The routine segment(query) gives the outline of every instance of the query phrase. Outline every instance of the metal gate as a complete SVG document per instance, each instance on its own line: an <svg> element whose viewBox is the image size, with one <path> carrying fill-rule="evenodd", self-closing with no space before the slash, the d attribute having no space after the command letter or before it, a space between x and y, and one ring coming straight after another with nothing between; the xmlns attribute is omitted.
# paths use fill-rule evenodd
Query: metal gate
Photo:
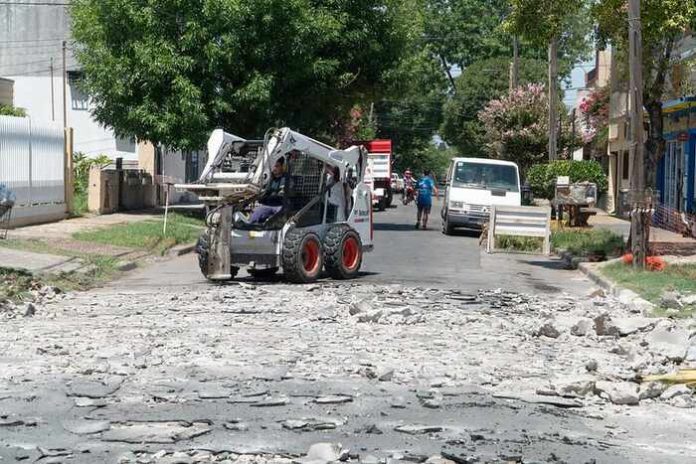
<svg viewBox="0 0 696 464"><path fill-rule="evenodd" d="M65 181L65 136L61 125L48 122L37 123L30 118L23 118L0 116L0 181L15 193L16 199L12 221L15 226L61 219L66 216Z"/></svg>

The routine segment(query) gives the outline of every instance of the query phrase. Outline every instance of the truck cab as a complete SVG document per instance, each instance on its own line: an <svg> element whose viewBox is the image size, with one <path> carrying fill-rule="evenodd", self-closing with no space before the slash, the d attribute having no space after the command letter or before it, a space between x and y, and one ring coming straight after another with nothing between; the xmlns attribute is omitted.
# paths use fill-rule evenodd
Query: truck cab
<svg viewBox="0 0 696 464"><path fill-rule="evenodd" d="M520 180L518 166L512 162L488 159L470 158L453 158L447 172L445 197L441 213L443 224L443 233L449 235L458 227L477 230L482 230L484 225L488 221L490 210L493 206L501 205L508 206L521 206Z"/></svg>

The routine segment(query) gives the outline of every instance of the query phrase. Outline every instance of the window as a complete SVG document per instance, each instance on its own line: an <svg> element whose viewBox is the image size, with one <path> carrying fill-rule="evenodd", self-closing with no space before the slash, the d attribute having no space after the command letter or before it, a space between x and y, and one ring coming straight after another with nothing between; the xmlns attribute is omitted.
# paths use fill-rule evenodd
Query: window
<svg viewBox="0 0 696 464"><path fill-rule="evenodd" d="M629 154L628 152L624 152L622 158L622 180L628 180L629 178L629 169L630 165L629 158Z"/></svg>
<svg viewBox="0 0 696 464"><path fill-rule="evenodd" d="M185 160L185 182L193 182L198 180L199 174L199 152L184 152Z"/></svg>
<svg viewBox="0 0 696 464"><path fill-rule="evenodd" d="M493 190L504 190L512 192L519 192L518 181L518 173L516 167L508 165L462 162L458 162L455 167L453 185L458 187L469 188Z"/></svg>
<svg viewBox="0 0 696 464"><path fill-rule="evenodd" d="M74 72L69 72L69 82L71 101L71 109L77 111L87 111L89 108L89 98L87 94L81 89L80 85L81 83L79 74Z"/></svg>

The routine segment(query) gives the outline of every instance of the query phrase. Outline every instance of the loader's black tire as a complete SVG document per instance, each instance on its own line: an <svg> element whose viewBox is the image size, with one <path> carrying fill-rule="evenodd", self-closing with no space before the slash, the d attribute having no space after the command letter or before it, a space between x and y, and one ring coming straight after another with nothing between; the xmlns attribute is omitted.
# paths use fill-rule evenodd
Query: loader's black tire
<svg viewBox="0 0 696 464"><path fill-rule="evenodd" d="M270 279L278 273L279 269L278 267L269 267L271 268L255 269L248 269L247 271L252 278L262 280L266 279Z"/></svg>
<svg viewBox="0 0 696 464"><path fill-rule="evenodd" d="M200 236L196 245L195 251L198 255L199 268L206 279L210 279L208 272L208 263L210 251L211 237L210 231L207 228ZM230 273L231 277L230 280L234 279L239 269L235 267L232 267Z"/></svg>
<svg viewBox="0 0 696 464"><path fill-rule="evenodd" d="M341 280L352 279L356 278L359 274L363 258L362 242L358 233L348 225L342 224L331 227L324 239L324 260L326 271L332 278Z"/></svg>
<svg viewBox="0 0 696 464"><path fill-rule="evenodd" d="M287 280L294 283L308 283L316 281L320 277L323 266L323 261L322 244L318 235L312 232L308 232L294 229L287 232L284 241L282 255L282 265L284 274Z"/></svg>

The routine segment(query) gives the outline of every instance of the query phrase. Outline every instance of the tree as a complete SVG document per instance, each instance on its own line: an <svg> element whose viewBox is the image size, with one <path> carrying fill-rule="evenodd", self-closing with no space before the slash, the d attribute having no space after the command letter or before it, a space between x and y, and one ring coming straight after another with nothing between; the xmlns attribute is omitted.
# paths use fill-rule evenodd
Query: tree
<svg viewBox="0 0 696 464"><path fill-rule="evenodd" d="M71 7L73 35L76 42L76 54L84 73L83 86L93 99L95 119L120 133L182 149L196 149L202 145L211 129L221 127L247 137L259 137L271 125L289 125L319 137L335 140L351 117L351 109L374 96L382 88L384 71L391 68L402 56L407 39L409 21L402 2L395 0L262 0L251 2L236 0L121 0L115 3L96 0L74 0Z"/></svg>
<svg viewBox="0 0 696 464"><path fill-rule="evenodd" d="M25 109L12 106L4 105L0 105L0 116L26 117L27 115Z"/></svg>
<svg viewBox="0 0 696 464"><path fill-rule="evenodd" d="M492 100L479 114L479 118L485 130L486 145L489 155L493 158L512 161L518 164L522 173L526 173L529 167L535 164L541 163L548 159L547 147L548 139L548 120L546 116L548 112L548 97L545 91L545 86L540 84L531 84L518 88L499 99ZM569 130L564 130L565 138L561 140L561 148L567 148L570 144L572 135ZM559 113L564 114L561 104L557 102L556 106L560 109Z"/></svg>
<svg viewBox="0 0 696 464"><path fill-rule="evenodd" d="M454 66L462 70L478 61L499 57L512 58L515 31L501 27L512 11L509 0L425 0L424 41L430 45L444 72L449 77L451 88L456 89L451 71ZM562 35L559 45L559 75L568 77L574 64L588 53L589 15L582 16L578 15L571 18L567 25L569 32ZM547 43L536 40L536 35L529 39L522 40L520 44L520 54L522 58L537 59L545 59Z"/></svg>
<svg viewBox="0 0 696 464"><path fill-rule="evenodd" d="M378 137L393 139L399 169L407 168L407 160L419 156L424 156L434 153L428 149L442 121L442 108L447 96L447 84L445 76L439 71L439 65L430 50L426 47L404 57L396 68L388 72L386 79L389 84L389 91L384 98L375 102L374 113L376 120Z"/></svg>
<svg viewBox="0 0 696 464"><path fill-rule="evenodd" d="M585 25L588 16L586 2L575 0L510 0L511 11L506 21L507 29L513 33L519 34L538 46L548 45L549 73L548 83L549 101L555 101L558 89L558 73L559 43L568 42L586 41L589 30L579 26ZM551 159L555 159L557 155L556 125L558 120L554 105L550 105L548 114L549 140L548 152Z"/></svg>
<svg viewBox="0 0 696 464"><path fill-rule="evenodd" d="M643 93L644 107L648 113L649 125L645 145L646 156L644 184L653 189L656 185L657 166L665 151L665 141L663 134L662 100L670 84L671 68L675 43L690 29L696 27L696 3L682 0L642 0L641 11L643 50L642 64L643 68ZM625 57L628 49L627 0L600 0L593 8L593 15L598 24L599 39L602 43L607 41L613 44L621 57ZM627 60L623 59L625 65Z"/></svg>
<svg viewBox="0 0 696 464"><path fill-rule="evenodd" d="M455 87L451 71L452 65L464 69L474 62L482 59L509 54L511 42L508 37L499 27L506 13L507 7L505 0L425 0L425 22L424 35L425 41L431 45L433 52L438 59L444 72L449 78L451 85Z"/></svg>
<svg viewBox="0 0 696 464"><path fill-rule="evenodd" d="M491 100L499 98L507 93L509 89L508 71L509 63L508 58L492 58L476 62L467 67L459 77L455 79L456 91L452 97L446 102L444 109L444 119L441 129L441 135L445 141L457 148L462 156L479 157L487 156L485 132L478 118L478 114ZM521 59L520 74L520 85L543 82L545 73L545 62L531 59Z"/></svg>

